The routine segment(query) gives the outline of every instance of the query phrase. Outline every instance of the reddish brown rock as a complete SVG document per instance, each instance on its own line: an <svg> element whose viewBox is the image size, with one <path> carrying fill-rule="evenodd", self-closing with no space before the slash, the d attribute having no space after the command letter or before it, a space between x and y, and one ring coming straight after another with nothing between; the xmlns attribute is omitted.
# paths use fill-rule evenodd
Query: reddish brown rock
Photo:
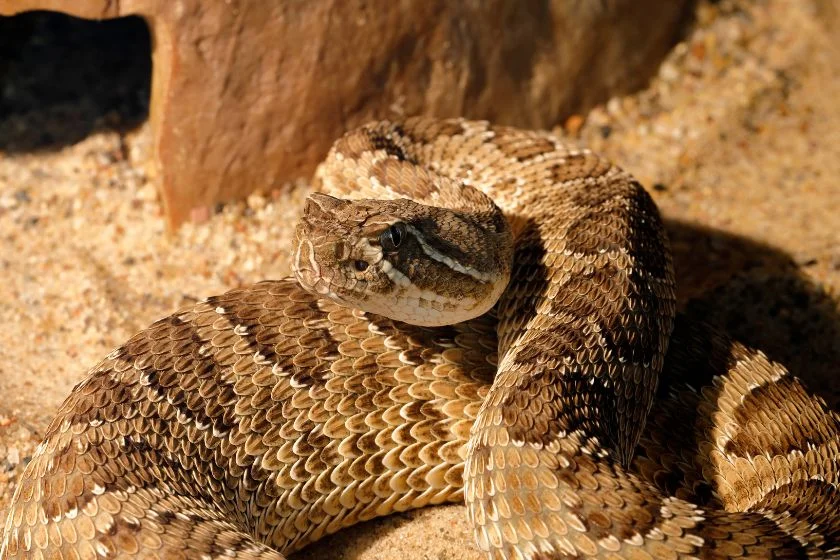
<svg viewBox="0 0 840 560"><path fill-rule="evenodd" d="M689 1L617 0L606 2L487 0L480 2L365 0L202 1L198 0L0 0L0 14L7 15L34 9L58 11L85 18L110 18L137 13L150 25L154 46L150 119L155 143L153 166L170 226L178 226L195 208L240 197L256 189L271 190L293 179L308 176L334 139L346 129L373 118L424 113L445 116L461 115L529 127L546 127L611 95L642 86L676 38Z"/></svg>

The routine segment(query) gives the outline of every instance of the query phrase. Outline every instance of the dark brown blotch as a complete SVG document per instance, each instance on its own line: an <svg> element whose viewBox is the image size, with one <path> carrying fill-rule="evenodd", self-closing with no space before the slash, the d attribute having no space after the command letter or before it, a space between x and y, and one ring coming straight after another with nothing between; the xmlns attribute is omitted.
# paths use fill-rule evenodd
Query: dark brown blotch
<svg viewBox="0 0 840 560"><path fill-rule="evenodd" d="M565 157L562 161L552 165L549 169L549 177L552 183L558 184L581 179L597 179L603 176L614 167L608 161L593 154L588 152L581 152ZM591 191L599 191L602 189L591 189Z"/></svg>
<svg viewBox="0 0 840 560"><path fill-rule="evenodd" d="M604 419L609 392L597 378L594 383L589 382L591 376L580 370L563 367L556 363L540 363L540 348L573 348L583 345L583 339L578 330L571 325L559 325L552 330L540 332L515 357L516 363L524 365L533 371L514 389L510 391L499 405L512 440L546 446L563 434L579 430L590 437L598 437L602 442L611 440L609 432L617 429ZM571 349L558 353L558 362L565 355L570 355Z"/></svg>
<svg viewBox="0 0 840 560"><path fill-rule="evenodd" d="M383 150L388 155L393 157L400 161L409 161L409 158L403 148L391 137L373 133L370 138L371 146L375 151Z"/></svg>
<svg viewBox="0 0 840 560"><path fill-rule="evenodd" d="M493 127L494 136L491 140L506 157L514 159L520 162L525 162L547 154L553 153L556 149L555 143L543 136L535 135L523 135L521 131L510 127Z"/></svg>
<svg viewBox="0 0 840 560"><path fill-rule="evenodd" d="M370 169L370 176L383 185L399 189L412 199L425 199L439 190L430 174L412 162L396 159L387 159L376 162Z"/></svg>
<svg viewBox="0 0 840 560"><path fill-rule="evenodd" d="M840 518L837 514L840 503L840 491L833 484L817 479L799 480L782 485L762 498L752 509L769 513L786 533L808 538L825 553L840 545Z"/></svg>
<svg viewBox="0 0 840 560"><path fill-rule="evenodd" d="M741 405L736 408L733 415L735 424L741 427L738 432L725 446L726 452L742 456L755 456L768 453L772 456L786 454L794 450L807 451L810 446L820 446L835 440L840 432L840 422L819 402L807 394L799 381L792 376L786 375L774 382L769 382L754 388L745 396ZM768 429L768 422L773 425L777 429Z"/></svg>

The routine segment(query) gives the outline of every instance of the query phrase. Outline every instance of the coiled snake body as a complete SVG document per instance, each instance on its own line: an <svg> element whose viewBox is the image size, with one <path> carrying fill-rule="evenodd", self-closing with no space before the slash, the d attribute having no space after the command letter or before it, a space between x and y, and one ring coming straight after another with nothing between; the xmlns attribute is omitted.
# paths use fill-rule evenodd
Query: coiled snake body
<svg viewBox="0 0 840 560"><path fill-rule="evenodd" d="M781 366L697 322L674 316L674 284L665 235L654 202L629 175L587 151L568 147L550 135L460 120L413 120L364 126L338 141L318 173L321 188L331 195L359 199L342 215L346 203L323 195L311 198L305 211L316 227L299 227L298 276L314 295L293 279L268 281L210 298L150 326L111 353L70 393L20 480L6 523L1 558L280 558L319 537L365 519L431 504L465 500L480 546L492 558L819 558L840 554L840 419ZM415 326L343 306L334 300L431 325L466 306L476 315L491 305L510 273L511 280L492 313L442 328ZM394 290L414 299L410 312L381 303ZM496 252L475 254L476 230L489 234ZM500 222L494 205L471 188L485 192L505 214ZM321 231L333 213L343 219Z"/></svg>

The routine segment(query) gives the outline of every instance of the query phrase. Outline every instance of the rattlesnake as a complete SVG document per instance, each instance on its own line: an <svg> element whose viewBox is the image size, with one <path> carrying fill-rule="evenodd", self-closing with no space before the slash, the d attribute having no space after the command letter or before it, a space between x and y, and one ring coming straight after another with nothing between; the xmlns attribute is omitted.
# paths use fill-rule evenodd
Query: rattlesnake
<svg viewBox="0 0 840 560"><path fill-rule="evenodd" d="M0 557L279 558L332 531L381 514L465 499L479 545L492 559L823 557L840 554L840 418L779 365L695 319L674 316L674 286L666 237L653 201L628 174L588 151L567 146L551 135L461 120L412 120L363 126L338 141L317 174L321 188L334 196L438 201L457 210L434 214L457 224L445 227L399 209L412 203L341 202L323 195L309 199L295 252L299 276L315 296L293 279L267 281L209 298L151 325L105 357L69 395L21 478L8 515ZM336 303L356 304L402 318L405 303L383 304L381 298L395 289L416 298L408 315L433 325L472 306L471 316L486 309L510 274L510 283L493 310L479 317L445 327L413 326ZM499 251L490 256L467 251L477 240L458 242L445 236L481 230L490 235ZM376 219L359 222L341 208L363 208ZM500 222L493 205L469 187L483 190L505 214ZM515 241L510 267L507 228ZM469 297L462 307L450 304L457 297Z"/></svg>

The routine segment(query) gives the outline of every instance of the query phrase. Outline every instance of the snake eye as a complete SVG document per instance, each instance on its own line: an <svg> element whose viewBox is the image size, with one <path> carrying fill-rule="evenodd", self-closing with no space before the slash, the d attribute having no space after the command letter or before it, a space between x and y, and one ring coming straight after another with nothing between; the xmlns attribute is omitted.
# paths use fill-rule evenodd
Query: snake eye
<svg viewBox="0 0 840 560"><path fill-rule="evenodd" d="M384 251L388 252L396 250L400 245L406 235L406 227L404 223L400 222L396 222L380 235L380 243Z"/></svg>
<svg viewBox="0 0 840 560"><path fill-rule="evenodd" d="M355 260L354 263L354 269L360 272L364 272L368 267L369 263L363 260Z"/></svg>

